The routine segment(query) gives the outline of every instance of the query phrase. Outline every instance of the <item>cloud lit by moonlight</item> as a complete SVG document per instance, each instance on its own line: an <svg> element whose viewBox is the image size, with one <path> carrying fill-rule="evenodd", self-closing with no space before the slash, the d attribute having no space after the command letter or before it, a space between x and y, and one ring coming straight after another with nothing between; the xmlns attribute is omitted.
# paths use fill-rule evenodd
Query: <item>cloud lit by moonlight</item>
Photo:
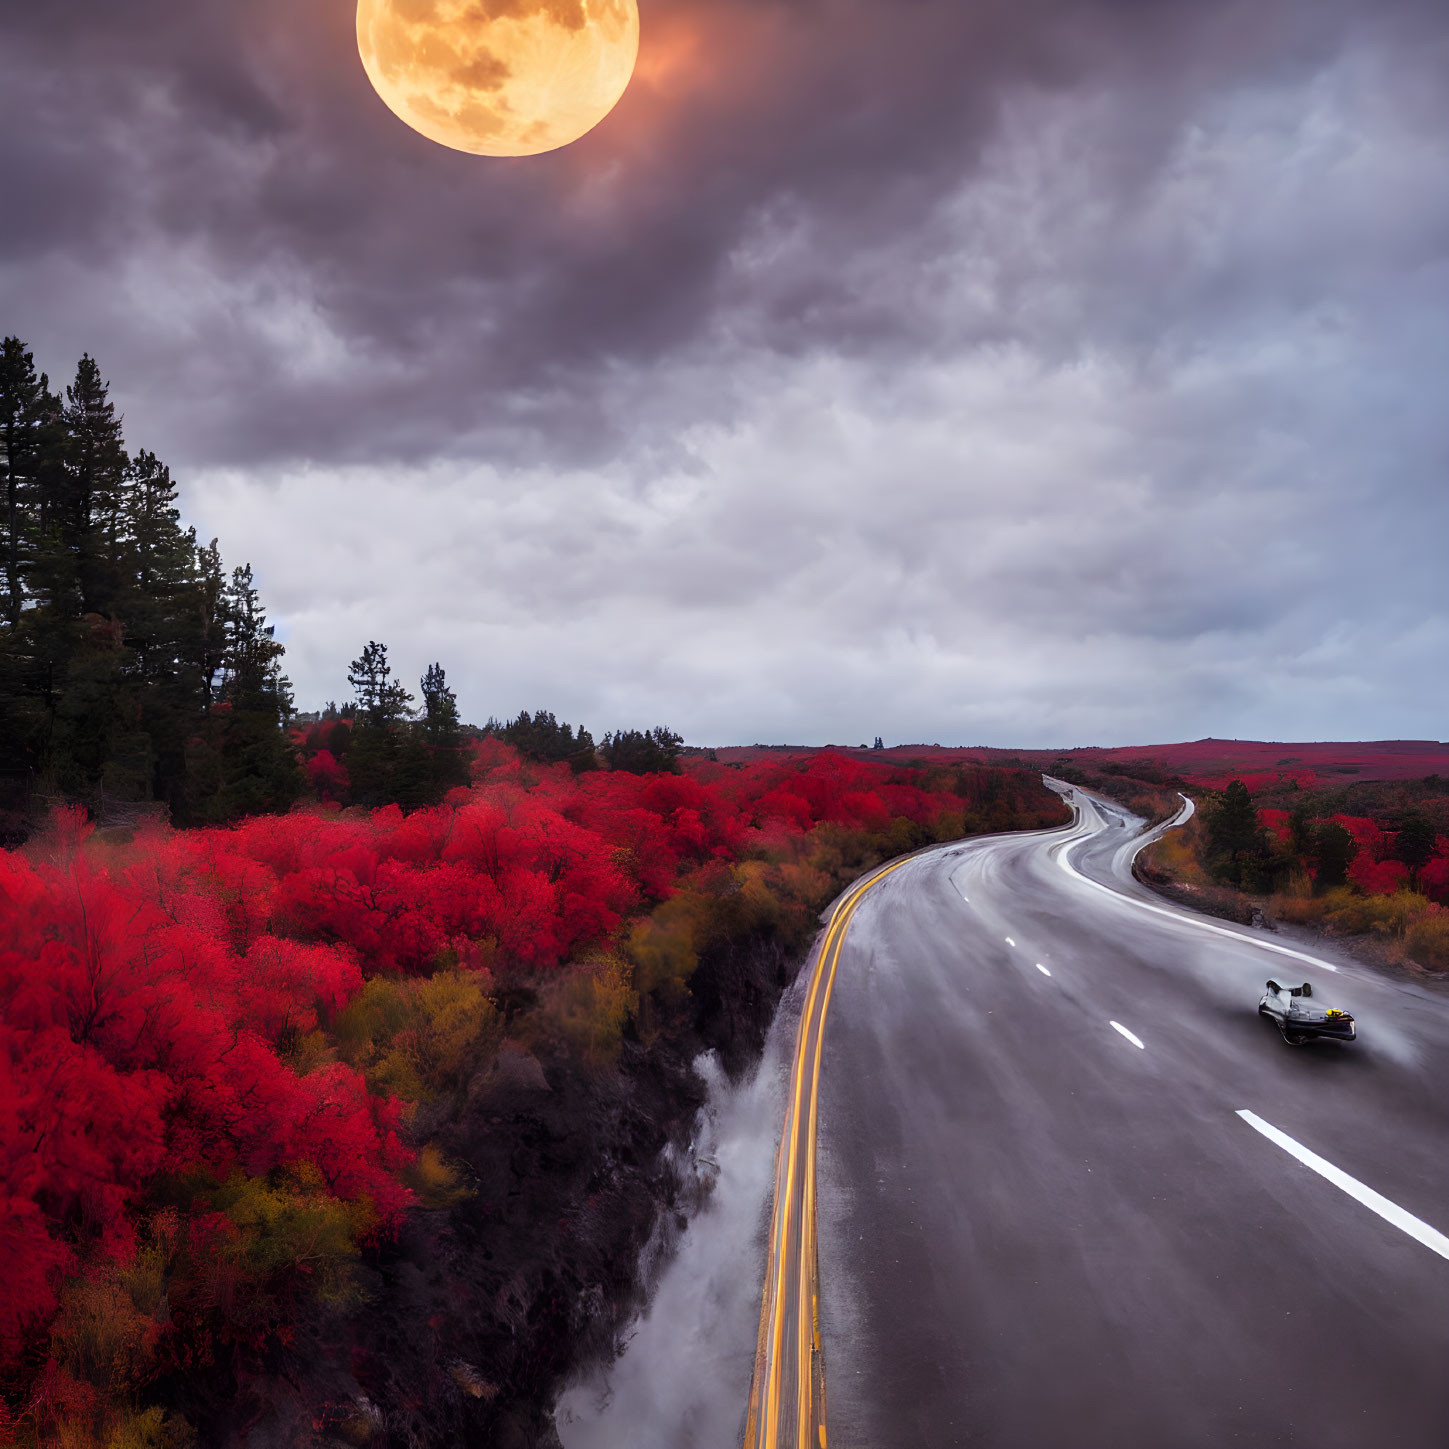
<svg viewBox="0 0 1449 1449"><path fill-rule="evenodd" d="M582 137L610 112L628 85L638 56L639 20L636 0L360 0L357 15L358 48L367 75L383 100L408 125L442 145L479 155L522 157L555 149Z"/></svg>

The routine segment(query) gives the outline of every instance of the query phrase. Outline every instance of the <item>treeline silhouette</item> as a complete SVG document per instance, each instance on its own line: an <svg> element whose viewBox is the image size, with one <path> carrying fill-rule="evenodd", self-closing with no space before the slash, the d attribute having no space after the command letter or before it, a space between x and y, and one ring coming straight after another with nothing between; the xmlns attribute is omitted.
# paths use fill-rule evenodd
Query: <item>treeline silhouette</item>
<svg viewBox="0 0 1449 1449"><path fill-rule="evenodd" d="M667 728L618 731L599 740L543 711L473 729L463 724L441 663L431 664L420 681L420 705L393 673L384 644L371 640L347 671L354 700L298 722L282 646L269 623L248 563L226 571L217 539L203 544L180 520L177 488L168 467L151 451L128 452L108 384L93 358L84 355L63 394L54 391L23 342L12 335L0 351L0 843L16 843L53 805L76 802L101 821L134 817L149 807L178 826L212 824L284 810L309 793L345 805L421 807L442 802L449 790L468 784L475 741L494 734L537 763L567 762L576 773L605 767L640 774L674 770L683 740Z"/></svg>
<svg viewBox="0 0 1449 1449"><path fill-rule="evenodd" d="M246 564L226 572L216 539L204 544L180 522L176 486L167 467L153 452L128 453L107 382L93 358L84 355L63 395L55 393L20 339L7 336L0 347L0 758L11 814L27 812L34 793L82 802L99 815L109 801L164 803L176 823L213 821L289 806L306 784L285 729L293 708L290 685L281 670L282 654Z"/></svg>

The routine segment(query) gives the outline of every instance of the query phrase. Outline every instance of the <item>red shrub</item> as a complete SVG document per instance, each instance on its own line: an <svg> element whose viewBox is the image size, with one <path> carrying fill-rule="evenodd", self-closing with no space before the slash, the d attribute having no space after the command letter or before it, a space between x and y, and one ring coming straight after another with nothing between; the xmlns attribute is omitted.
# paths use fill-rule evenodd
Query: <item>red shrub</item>
<svg viewBox="0 0 1449 1449"><path fill-rule="evenodd" d="M1420 871L1420 885L1426 895L1439 902L1449 904L1449 838L1439 836L1437 844L1437 853Z"/></svg>
<svg viewBox="0 0 1449 1449"><path fill-rule="evenodd" d="M1258 814L1260 825L1280 842L1287 842L1291 839L1290 812L1277 809L1259 809Z"/></svg>
<svg viewBox="0 0 1449 1449"><path fill-rule="evenodd" d="M312 1162L341 1198L370 1198L384 1222L397 1218L408 1198L392 1172L406 1161L388 1107L370 1098L360 1074L336 1063L301 1077L284 1061L278 1047L345 1001L362 983L356 959L337 948L258 936L240 953L229 945L224 913L202 893L189 909L167 911L167 869L112 876L81 858L47 864L0 854L0 1209L7 1227L0 1239L0 1274L8 1286L0 1334L9 1337L54 1306L52 1275L78 1252L126 1253L132 1240L131 1204L156 1175L204 1166L223 1176L236 1167L252 1175L291 1163ZM162 882L160 897L137 887Z"/></svg>
<svg viewBox="0 0 1449 1449"><path fill-rule="evenodd" d="M306 760L306 768L312 788L318 799L325 801L345 802L350 794L350 780L346 769L327 749L321 749Z"/></svg>
<svg viewBox="0 0 1449 1449"><path fill-rule="evenodd" d="M680 774L641 776L526 764L497 740L475 748L476 786L406 817L395 807L364 813L325 805L182 834L155 829L125 848L89 846L82 816L65 812L34 857L0 853L0 1324L0 1361L28 1326L55 1311L57 1278L129 1253L155 1181L219 1181L304 1176L386 1228L408 1205L397 1103L372 1094L362 1073L328 1055L323 1034L373 973L430 974L440 966L554 973L678 890L680 880L733 882L728 866L754 851L787 859L800 834L826 822L878 839L911 838L902 818L929 832L943 813L966 807L961 794L927 790L898 766L826 752L734 768L695 760ZM347 798L347 772L324 745L339 736L331 725L307 733L308 768L322 802ZM180 1230L196 1243L229 1231L200 1189ZM974 787L1010 813L1018 784L999 791L1004 776L975 767Z"/></svg>
<svg viewBox="0 0 1449 1449"><path fill-rule="evenodd" d="M1351 863L1348 869L1348 880L1367 894L1391 894L1408 884L1409 876L1408 867L1396 860L1374 861L1368 853L1360 853Z"/></svg>

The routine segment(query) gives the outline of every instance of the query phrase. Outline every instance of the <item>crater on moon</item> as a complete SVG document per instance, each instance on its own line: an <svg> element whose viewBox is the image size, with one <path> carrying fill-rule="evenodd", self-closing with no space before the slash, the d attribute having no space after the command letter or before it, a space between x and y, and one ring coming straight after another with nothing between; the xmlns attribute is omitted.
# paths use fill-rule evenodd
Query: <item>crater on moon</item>
<svg viewBox="0 0 1449 1449"><path fill-rule="evenodd" d="M607 115L628 86L638 54L639 20L636 0L360 0L357 15L358 48L365 70L382 99L408 125L442 145L475 154L499 156L531 155L555 149L578 139Z"/></svg>

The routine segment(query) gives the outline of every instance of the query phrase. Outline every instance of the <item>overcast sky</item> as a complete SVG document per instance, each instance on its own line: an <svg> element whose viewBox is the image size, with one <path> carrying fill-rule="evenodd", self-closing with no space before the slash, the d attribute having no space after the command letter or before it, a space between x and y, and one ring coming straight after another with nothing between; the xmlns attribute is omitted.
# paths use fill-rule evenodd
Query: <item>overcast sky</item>
<svg viewBox="0 0 1449 1449"><path fill-rule="evenodd" d="M303 708L346 695L346 664L370 637L386 642L407 678L441 659L472 720L544 706L596 730L668 722L693 742L1137 743L1213 735L1285 739L1443 737L1449 706L1449 4L1421 0L641 0L640 70L616 111L574 147L532 159L481 159L431 144L383 108L357 60L351 0L0 0L0 332L22 335L57 382L88 349L111 379L130 441L173 464L188 520L256 571Z"/></svg>

